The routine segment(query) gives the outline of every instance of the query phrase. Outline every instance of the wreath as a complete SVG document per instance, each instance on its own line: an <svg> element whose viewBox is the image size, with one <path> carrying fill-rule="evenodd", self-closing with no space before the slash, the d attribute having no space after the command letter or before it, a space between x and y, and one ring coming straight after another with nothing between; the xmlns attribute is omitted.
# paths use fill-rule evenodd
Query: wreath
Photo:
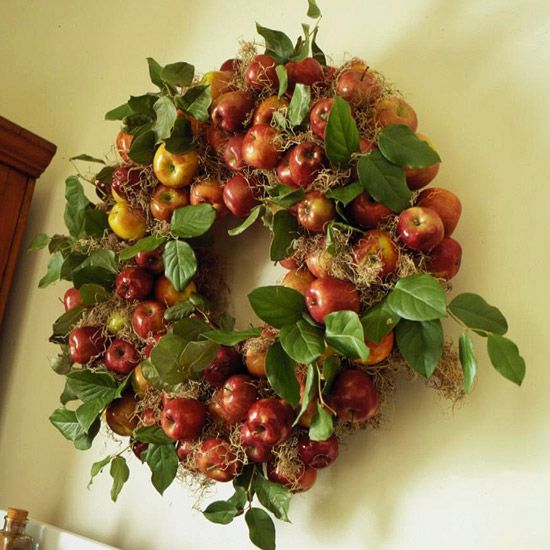
<svg viewBox="0 0 550 550"><path fill-rule="evenodd" d="M308 16L315 20L294 44L285 33L256 25L266 44L262 54L254 43L242 43L237 56L199 78L191 64L180 62L162 66L149 57L149 74L158 91L133 97L104 116L123 125L116 139L117 158L112 163L84 154L72 158L77 174L66 179L65 221L69 235L37 235L30 249L48 247L51 257L40 288L60 279L73 283L64 296L65 313L54 322L51 340L62 348L51 367L66 379L60 405L50 417L52 423L79 451L88 449L101 428L127 438L123 449L92 465L92 478L108 466L113 482L111 497L115 501L130 474L126 456L133 454L150 467L152 485L162 494L176 477L205 488L214 482L233 482L235 492L228 500L212 502L203 512L208 520L225 525L243 514L253 544L264 549L275 548L275 527L270 515L287 522L291 494L311 488L319 471L335 462L342 440L359 429L379 427L398 376L419 379L455 403L471 389L477 371L472 335L484 338L491 363L505 377L520 385L526 369L516 345L504 335L509 327L501 312L474 293L461 293L448 302L445 295L460 266L461 246L451 237L462 211L459 199L449 190L428 185L436 177L441 159L427 137L418 133L416 112L383 76L355 57L339 67L329 65L316 40L321 13L314 0L309 0ZM262 324L236 331L234 319L225 312L224 267L211 249L216 221L228 214L242 220L227 232L233 238L260 221L272 232L269 257L289 270L281 284L252 289L248 300ZM463 328L457 351L444 337L442 318L453 319ZM101 170L84 175L75 162L101 163ZM82 182L92 183L100 202L87 199Z"/></svg>

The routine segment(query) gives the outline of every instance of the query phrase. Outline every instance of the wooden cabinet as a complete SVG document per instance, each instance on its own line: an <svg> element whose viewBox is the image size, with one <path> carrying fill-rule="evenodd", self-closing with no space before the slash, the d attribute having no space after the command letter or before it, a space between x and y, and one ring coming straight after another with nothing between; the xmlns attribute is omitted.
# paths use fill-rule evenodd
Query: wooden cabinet
<svg viewBox="0 0 550 550"><path fill-rule="evenodd" d="M8 296L17 257L22 241L31 200L36 180L48 166L56 150L56 146L40 137L16 125L0 116L0 275L0 326Z"/></svg>

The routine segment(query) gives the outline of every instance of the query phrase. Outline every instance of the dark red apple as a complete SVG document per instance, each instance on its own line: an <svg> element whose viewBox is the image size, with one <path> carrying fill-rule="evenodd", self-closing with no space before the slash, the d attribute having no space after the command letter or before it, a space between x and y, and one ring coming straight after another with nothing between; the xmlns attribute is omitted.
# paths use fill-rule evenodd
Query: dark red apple
<svg viewBox="0 0 550 550"><path fill-rule="evenodd" d="M439 215L443 223L446 237L450 237L457 225L461 215L462 207L459 198L452 192L443 188L434 187L422 191L419 195L417 201L416 206L432 208Z"/></svg>
<svg viewBox="0 0 550 550"><path fill-rule="evenodd" d="M240 70L241 64L242 64L240 59L234 58L230 58L223 62L219 70L222 71L229 71L236 72Z"/></svg>
<svg viewBox="0 0 550 550"><path fill-rule="evenodd" d="M104 353L106 345L106 340L102 333L102 327L96 326L84 326L73 329L69 335L68 344L70 361L82 364L87 364Z"/></svg>
<svg viewBox="0 0 550 550"><path fill-rule="evenodd" d="M278 77L276 71L277 62L270 56L265 54L261 54L254 57L252 61L247 67L244 74L245 82L251 87L257 90L268 90L275 91L278 86Z"/></svg>
<svg viewBox="0 0 550 550"><path fill-rule="evenodd" d="M121 199L128 199L128 197L140 187L142 169L136 166L130 165L125 165L117 168L113 171L111 187Z"/></svg>
<svg viewBox="0 0 550 550"><path fill-rule="evenodd" d="M348 422L363 422L374 416L377 412L379 407L379 398L375 387L369 375L364 371L357 369L349 369L339 374L334 383L327 401L330 406L335 410L339 419Z"/></svg>
<svg viewBox="0 0 550 550"><path fill-rule="evenodd" d="M326 316L332 312L346 310L352 311L359 313L361 304L358 291L353 283L334 278L319 278L312 282L306 291L305 297L306 305L310 314L316 322L323 323Z"/></svg>
<svg viewBox="0 0 550 550"><path fill-rule="evenodd" d="M145 452L146 452L148 448L148 444L138 441L133 441L131 445L131 448L134 455L142 462L144 461L145 457L143 456Z"/></svg>
<svg viewBox="0 0 550 550"><path fill-rule="evenodd" d="M226 206L235 216L242 217L248 216L250 212L259 202L256 196L260 185L258 181L251 176L246 176L238 174L234 176L226 182L223 191L223 199Z"/></svg>
<svg viewBox="0 0 550 550"><path fill-rule="evenodd" d="M293 474L284 473L281 469L279 465L272 461L267 464L267 477L272 481L284 485L293 493L303 492L309 490L315 482L317 477L317 470L314 468L309 466L303 465L298 466L296 472Z"/></svg>
<svg viewBox="0 0 550 550"><path fill-rule="evenodd" d="M277 176L280 182L285 185L292 187L298 187L298 185L292 177L289 164L290 160L290 156L292 149L286 151L277 166Z"/></svg>
<svg viewBox="0 0 550 550"><path fill-rule="evenodd" d="M164 318L164 313L165 309L163 305L156 301L150 300L139 304L134 312L132 319L132 325L136 334L145 340L150 335L155 335L166 330Z"/></svg>
<svg viewBox="0 0 550 550"><path fill-rule="evenodd" d="M224 149L224 162L230 170L238 172L243 170L246 165L243 160L242 155L242 145L244 138L244 134L238 134L231 137L227 142Z"/></svg>
<svg viewBox="0 0 550 550"><path fill-rule="evenodd" d="M63 301L65 310L66 312L78 306L82 305L82 301L79 289L72 287L67 289L64 295Z"/></svg>
<svg viewBox="0 0 550 550"><path fill-rule="evenodd" d="M142 300L146 298L150 295L153 288L154 278L150 271L142 267L127 267L120 272L116 278L115 285L117 294L129 301Z"/></svg>
<svg viewBox="0 0 550 550"><path fill-rule="evenodd" d="M112 431L117 434L123 436L130 436L137 427L139 422L138 416L136 412L138 401L132 394L126 394L121 397L114 400L108 405L105 411L105 420Z"/></svg>
<svg viewBox="0 0 550 550"><path fill-rule="evenodd" d="M296 62L290 61L285 64L288 78L288 91L292 92L296 84L299 83L310 86L323 81L325 77L322 65L318 61L313 58L307 58Z"/></svg>
<svg viewBox="0 0 550 550"><path fill-rule="evenodd" d="M399 250L389 234L379 229L372 229L359 239L353 248L354 259L358 267L373 270L374 274L383 279L396 271L399 258Z"/></svg>
<svg viewBox="0 0 550 550"><path fill-rule="evenodd" d="M217 154L222 155L226 144L229 138L227 133L221 129L215 126L207 126L205 134L206 135L206 139L209 145Z"/></svg>
<svg viewBox="0 0 550 550"><path fill-rule="evenodd" d="M339 453L339 446L337 437L333 434L329 439L321 441L313 441L307 436L302 436L299 441L298 446L298 456L305 465L319 469L327 467L335 461Z"/></svg>
<svg viewBox="0 0 550 550"><path fill-rule="evenodd" d="M272 457L272 447L263 443L251 430L247 423L244 423L241 428L240 433L240 441L243 446L248 457L251 461L259 463L267 462Z"/></svg>
<svg viewBox="0 0 550 550"><path fill-rule="evenodd" d="M290 436L294 413L288 404L277 398L263 398L258 400L252 405L248 411L246 422L251 433L263 444L272 446L280 443L286 440Z"/></svg>
<svg viewBox="0 0 550 550"><path fill-rule="evenodd" d="M242 144L242 157L245 163L255 168L264 169L274 168L279 161L280 155L280 136L276 129L268 124L259 124L253 126L247 131Z"/></svg>
<svg viewBox="0 0 550 550"><path fill-rule="evenodd" d="M219 96L216 100L212 111L211 118L214 125L223 130L231 133L236 132L243 128L245 122L255 105L254 99L250 93L241 90L239 91L228 92Z"/></svg>
<svg viewBox="0 0 550 550"><path fill-rule="evenodd" d="M429 272L436 277L448 280L452 279L458 272L461 264L462 250L460 244L454 239L446 237L432 249L427 259L426 266Z"/></svg>
<svg viewBox="0 0 550 550"><path fill-rule="evenodd" d="M121 375L129 374L140 362L140 355L134 346L130 343L121 339L115 339L106 350L104 359L104 363L107 369Z"/></svg>
<svg viewBox="0 0 550 550"><path fill-rule="evenodd" d="M232 425L238 422L245 420L249 409L258 398L258 391L253 379L246 375L238 374L232 376L226 380L219 394L218 401L221 409L217 411L227 424Z"/></svg>
<svg viewBox="0 0 550 550"><path fill-rule="evenodd" d="M197 181L191 185L190 196L190 201L191 205L195 205L203 203L211 204L216 211L216 218L220 219L226 216L229 212L223 200L223 186L220 181L212 179L206 179L208 180Z"/></svg>
<svg viewBox="0 0 550 550"><path fill-rule="evenodd" d="M160 184L154 191L149 202L149 206L152 216L157 219L169 222L174 211L178 208L186 206L189 202L189 193L187 188L183 189L171 188Z"/></svg>
<svg viewBox="0 0 550 550"><path fill-rule="evenodd" d="M193 442L189 440L179 440L176 445L176 452L178 456L179 462L183 461L193 454L195 448Z"/></svg>
<svg viewBox="0 0 550 550"><path fill-rule="evenodd" d="M310 128L313 133L321 139L324 140L326 127L328 120L328 118L334 102L333 98L325 98L316 102L311 109L310 114Z"/></svg>
<svg viewBox="0 0 550 550"><path fill-rule="evenodd" d="M335 206L332 200L327 198L319 191L311 191L306 194L304 199L297 204L297 217L300 225L311 232L323 232L327 224L335 218L336 212Z"/></svg>
<svg viewBox="0 0 550 550"><path fill-rule="evenodd" d="M167 436L174 440L188 439L191 440L198 437L206 423L207 417L207 408L202 402L196 399L187 397L177 397L166 401L161 414L161 425L163 430Z"/></svg>
<svg viewBox="0 0 550 550"><path fill-rule="evenodd" d="M215 359L202 371L204 379L213 387L217 388L221 388L229 377L242 371L243 369L241 358L235 349L227 346L220 346Z"/></svg>
<svg viewBox="0 0 550 550"><path fill-rule="evenodd" d="M390 217L395 214L391 210L382 204L373 200L367 192L364 192L354 199L351 204L351 214L355 222L361 227L365 229L370 229L378 227L379 224Z"/></svg>
<svg viewBox="0 0 550 550"><path fill-rule="evenodd" d="M399 217L397 229L400 238L407 247L423 252L428 252L438 244L444 237L444 226L440 217L436 211L431 208L417 206L402 211Z"/></svg>
<svg viewBox="0 0 550 550"><path fill-rule="evenodd" d="M203 474L212 479L222 482L227 482L232 480L238 473L242 465L238 460L236 455L230 443L220 438L215 437L207 439L203 442L197 451L195 461L198 468Z"/></svg>
<svg viewBox="0 0 550 550"><path fill-rule="evenodd" d="M366 67L362 70L356 70L352 69L342 72L338 79L336 89L336 93L348 101L354 103L359 103L376 100L380 96L381 87L375 74Z"/></svg>
<svg viewBox="0 0 550 550"><path fill-rule="evenodd" d="M292 148L289 157L289 167L292 180L298 185L302 187L306 187L314 181L318 173L323 167L325 158L323 148L314 142L304 142Z"/></svg>
<svg viewBox="0 0 550 550"><path fill-rule="evenodd" d="M253 125L262 124L270 124L274 113L278 110L289 106L289 101L285 98L274 95L267 98L262 101L255 110L252 122Z"/></svg>
<svg viewBox="0 0 550 550"><path fill-rule="evenodd" d="M164 269L164 264L162 256L162 249L156 249L155 250L146 252L138 252L135 257L135 261L138 266L143 267L155 274L163 273Z"/></svg>

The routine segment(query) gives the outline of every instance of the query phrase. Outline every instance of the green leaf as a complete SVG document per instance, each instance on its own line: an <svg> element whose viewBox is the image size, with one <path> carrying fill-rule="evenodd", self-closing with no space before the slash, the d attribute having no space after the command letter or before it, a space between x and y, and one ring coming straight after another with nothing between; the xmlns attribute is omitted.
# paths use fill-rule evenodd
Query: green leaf
<svg viewBox="0 0 550 550"><path fill-rule="evenodd" d="M265 368L268 381L274 391L294 408L299 404L300 398L300 386L296 377L295 370L295 363L284 351L280 343L275 341L270 347L267 354Z"/></svg>
<svg viewBox="0 0 550 550"><path fill-rule="evenodd" d="M163 235L154 234L139 240L132 245L122 250L119 254L119 258L124 261L133 258L140 252L149 252L155 250L167 241L167 237Z"/></svg>
<svg viewBox="0 0 550 550"><path fill-rule="evenodd" d="M507 321L499 309L488 304L481 296L471 293L463 293L455 297L448 306L448 310L468 327L478 332L481 336L486 336L486 333L492 333L502 335L506 333L508 329Z"/></svg>
<svg viewBox="0 0 550 550"><path fill-rule="evenodd" d="M88 484L88 488L90 487L93 481L93 478L97 476L103 469L111 460L114 457L111 455L109 455L103 459L92 464L91 469L91 476L90 480Z"/></svg>
<svg viewBox="0 0 550 550"><path fill-rule="evenodd" d="M316 412L312 420L309 430L309 438L314 441L324 441L331 437L334 431L333 419L330 413L324 408L320 402L318 402Z"/></svg>
<svg viewBox="0 0 550 550"><path fill-rule="evenodd" d="M316 0L308 0L308 5L309 5L307 13L307 16L314 19L321 17L321 12L319 8L316 3Z"/></svg>
<svg viewBox="0 0 550 550"><path fill-rule="evenodd" d="M323 52L316 42L317 35L318 31L318 27L315 27L313 33L311 46L312 52L312 57L318 61L322 66L327 66L327 61L325 56Z"/></svg>
<svg viewBox="0 0 550 550"><path fill-rule="evenodd" d="M423 274L418 274L400 279L388 296L386 300L387 307L397 315L404 319L420 321L425 321L444 317L446 313L445 293L443 289L436 279L429 275Z"/></svg>
<svg viewBox="0 0 550 550"><path fill-rule="evenodd" d="M496 370L504 377L518 385L521 385L525 375L526 368L524 359L520 355L516 344L507 338L496 334L490 334L487 341L487 349L491 362Z"/></svg>
<svg viewBox="0 0 550 550"><path fill-rule="evenodd" d="M441 357L443 349L443 331L440 319L425 321L409 321L404 319L399 322L396 328L396 339L399 350L409 365L413 369L425 378L429 378L433 373L437 366Z"/></svg>
<svg viewBox="0 0 550 550"><path fill-rule="evenodd" d="M174 445L162 445L150 444L148 448L146 457L147 463L152 473L151 481L158 492L162 495L166 489L172 482L176 476L179 461Z"/></svg>
<svg viewBox="0 0 550 550"><path fill-rule="evenodd" d="M317 393L318 383L318 372L317 368L313 365L309 365L307 371L301 407L299 412L293 424L293 427L298 424L300 417L305 413L309 406L311 401Z"/></svg>
<svg viewBox="0 0 550 550"><path fill-rule="evenodd" d="M275 111L272 118L278 126L282 129L286 129L288 125L285 117L282 112L276 111Z"/></svg>
<svg viewBox="0 0 550 550"><path fill-rule="evenodd" d="M98 418L100 413L103 409L110 401L95 399L82 404L78 408L75 412L78 421L86 433L89 429Z"/></svg>
<svg viewBox="0 0 550 550"><path fill-rule="evenodd" d="M151 119L155 118L155 111L154 106L158 99L158 94L153 94L149 93L139 96L131 96L128 102L128 104L134 113L144 115Z"/></svg>
<svg viewBox="0 0 550 550"><path fill-rule="evenodd" d="M273 218L273 238L270 249L270 260L275 261L281 260L288 257L291 250L293 241L299 234L298 223L295 217L286 210L281 210L276 212Z"/></svg>
<svg viewBox="0 0 550 550"><path fill-rule="evenodd" d="M350 311L337 311L327 315L324 320L326 328L325 338L328 345L341 354L351 359L368 359L369 353L369 349L365 343L363 327L357 313Z"/></svg>
<svg viewBox="0 0 550 550"><path fill-rule="evenodd" d="M394 313L388 305L386 300L380 302L368 310L368 312L361 318L366 340L377 344L396 326L400 319L400 317Z"/></svg>
<svg viewBox="0 0 550 550"><path fill-rule="evenodd" d="M71 176L66 179L65 195L66 203L64 215L65 224L71 236L75 238L79 238L83 235L84 225L84 215L86 210L92 207L92 203L86 198L82 185L77 177Z"/></svg>
<svg viewBox="0 0 550 550"><path fill-rule="evenodd" d="M202 319L192 317L194 318L186 318L179 321L172 327L172 332L177 335L183 338L188 342L196 340L200 340L203 333L211 330L211 326Z"/></svg>
<svg viewBox="0 0 550 550"><path fill-rule="evenodd" d="M160 338L156 346L152 349L150 357L153 365L157 371L161 381L166 384L173 385L181 383L183 379L180 358L188 342L186 339L174 334L168 334Z"/></svg>
<svg viewBox="0 0 550 550"><path fill-rule="evenodd" d="M86 402L99 400L108 403L118 396L118 384L112 374L104 372L95 372L85 369L73 371L67 374L67 379L70 387L82 402Z"/></svg>
<svg viewBox="0 0 550 550"><path fill-rule="evenodd" d="M238 235L242 233L256 222L259 217L264 213L265 209L262 205L258 205L251 210L247 218L238 226L228 230L228 235L233 236Z"/></svg>
<svg viewBox="0 0 550 550"><path fill-rule="evenodd" d="M171 220L171 230L174 235L183 238L188 238L200 236L207 232L212 226L216 217L216 211L211 204L203 203L202 204L190 205L178 208L173 212Z"/></svg>
<svg viewBox="0 0 550 550"><path fill-rule="evenodd" d="M299 363L304 364L310 364L320 357L324 351L323 333L321 329L313 326L304 320L300 320L295 324L282 327L280 334L280 341L283 348L290 357Z"/></svg>
<svg viewBox="0 0 550 550"><path fill-rule="evenodd" d="M139 165L148 165L152 164L154 156L156 143L157 141L155 132L151 130L148 130L136 136L132 139L128 153L129 158Z"/></svg>
<svg viewBox="0 0 550 550"><path fill-rule="evenodd" d="M51 239L47 234L43 233L39 233L33 238L31 242L28 246L26 250L28 252L32 251L36 251L45 248L49 244Z"/></svg>
<svg viewBox="0 0 550 550"><path fill-rule="evenodd" d="M111 463L110 470L110 474L113 480L111 491L111 499L115 503L122 488L125 483L129 478L129 469L126 462L125 458L121 456L116 456Z"/></svg>
<svg viewBox="0 0 550 550"><path fill-rule="evenodd" d="M101 421L98 417L90 428L87 433L83 433L75 439L73 443L76 449L81 450L88 450L91 446L95 437L98 433L101 425Z"/></svg>
<svg viewBox="0 0 550 550"><path fill-rule="evenodd" d="M308 114L311 102L311 98L310 87L301 83L299 83L295 86L289 106L288 105L287 118L292 126L296 126L300 125Z"/></svg>
<svg viewBox="0 0 550 550"><path fill-rule="evenodd" d="M75 287L79 288L87 283L93 283L108 287L112 286L118 271L117 261L113 250L100 249L95 251L74 270L72 276Z"/></svg>
<svg viewBox="0 0 550 550"><path fill-rule="evenodd" d="M169 64L160 70L160 77L163 81L176 86L190 86L193 80L195 69L193 65L185 62L176 62L178 63Z"/></svg>
<svg viewBox="0 0 550 550"><path fill-rule="evenodd" d="M121 120L128 116L132 114L132 110L128 103L124 103L109 111L104 115L104 119L110 121Z"/></svg>
<svg viewBox="0 0 550 550"><path fill-rule="evenodd" d="M352 115L350 105L340 96L336 95L327 122L324 141L326 154L332 165L343 167L347 167L350 162L352 154L360 151L359 142L360 142L359 133L356 123Z"/></svg>
<svg viewBox="0 0 550 550"><path fill-rule="evenodd" d="M226 501L232 504L240 511L244 508L247 502L247 494L246 490L242 487L235 487L235 493Z"/></svg>
<svg viewBox="0 0 550 550"><path fill-rule="evenodd" d="M199 374L216 358L219 349L219 345L217 343L206 340L197 342L195 341L189 342L186 346L181 356L180 361L185 379L197 379Z"/></svg>
<svg viewBox="0 0 550 550"><path fill-rule="evenodd" d="M195 306L191 302L187 300L188 301L179 302L165 310L164 316L165 320L172 322L173 321L178 321L188 317L194 310Z"/></svg>
<svg viewBox="0 0 550 550"><path fill-rule="evenodd" d="M254 478L254 489L260 503L268 510L274 514L276 518L284 521L289 522L288 512L291 498L291 494L287 487L280 484L269 481L262 474L257 474Z"/></svg>
<svg viewBox="0 0 550 550"><path fill-rule="evenodd" d="M68 347L63 345L61 348L61 352L54 358L50 358L50 365L52 369L58 374L63 375L67 374L72 369L72 363L69 358L68 351Z"/></svg>
<svg viewBox="0 0 550 550"><path fill-rule="evenodd" d="M172 100L167 96L162 96L154 103L154 108L156 115L156 119L152 129L156 133L157 142L161 141L167 138L171 135L177 116L176 108Z"/></svg>
<svg viewBox="0 0 550 550"><path fill-rule="evenodd" d="M379 202L391 210L397 213L410 206L412 194L407 185L403 168L395 165L386 160L379 151L373 151L360 157L357 166L360 183L368 192L375 201Z"/></svg>
<svg viewBox="0 0 550 550"><path fill-rule="evenodd" d="M303 188L298 188L298 189L282 184L280 184L270 188L267 191L270 197L270 202L283 207L287 208L299 202L305 198L305 192Z"/></svg>
<svg viewBox="0 0 550 550"><path fill-rule="evenodd" d="M61 270L64 260L62 252L55 252L50 258L48 263L47 272L40 280L38 284L39 288L45 288L59 279L61 274Z"/></svg>
<svg viewBox="0 0 550 550"><path fill-rule="evenodd" d="M273 30L263 27L257 23L256 24L257 33L264 37L266 49L265 53L273 57L278 64L284 64L290 57L293 53L294 49L292 42L288 36L281 31Z"/></svg>
<svg viewBox="0 0 550 550"><path fill-rule="evenodd" d="M323 394L329 394L333 383L336 378L343 368L340 358L334 355L331 355L323 361L322 370L322 376L324 380L323 391L322 389Z"/></svg>
<svg viewBox="0 0 550 550"><path fill-rule="evenodd" d="M183 117L178 117L174 125L173 130L169 138L165 140L165 146L167 151L174 154L182 154L188 151L194 147L194 137L192 131L191 124L189 120Z"/></svg>
<svg viewBox="0 0 550 550"><path fill-rule="evenodd" d="M276 72L278 79L279 83L278 92L278 98L284 95L288 88L288 76L287 71L284 65L276 65Z"/></svg>
<svg viewBox="0 0 550 550"><path fill-rule="evenodd" d="M459 339L459 356L464 376L464 391L469 393L476 375L477 367L477 363L473 347L472 339L468 333L464 332Z"/></svg>
<svg viewBox="0 0 550 550"><path fill-rule="evenodd" d="M249 329L240 331L226 330L220 329L203 333L203 337L222 345L229 346L234 346L241 342L250 338L256 337L261 334L261 329L254 327Z"/></svg>
<svg viewBox="0 0 550 550"><path fill-rule="evenodd" d="M299 37L294 48L292 56L290 57L290 61L297 62L304 60L308 56L309 52L310 42L310 25L302 23L302 27L304 32L304 36Z"/></svg>
<svg viewBox="0 0 550 550"><path fill-rule="evenodd" d="M141 114L132 114L132 115L125 117L123 121L122 131L133 136L134 138L139 135L141 135L148 131L152 130L154 123L154 116L147 115Z"/></svg>
<svg viewBox="0 0 550 550"><path fill-rule="evenodd" d="M76 416L76 412L69 410L64 407L59 407L50 415L49 420L66 439L74 442L76 448L80 450L85 450L90 448L93 439L97 433L97 425L87 433L82 427L78 421Z"/></svg>
<svg viewBox="0 0 550 550"><path fill-rule="evenodd" d="M230 502L226 501L216 501L207 506L207 508L203 511L203 515L211 522L224 525L231 523L238 512L238 510L236 506Z"/></svg>
<svg viewBox="0 0 550 550"><path fill-rule="evenodd" d="M360 182L354 182L346 186L337 188L330 189L325 195L327 198L331 198L342 203L345 207L356 198L363 193L364 189Z"/></svg>
<svg viewBox="0 0 550 550"><path fill-rule="evenodd" d="M77 400L77 397L72 390L71 390L66 381L65 384L62 394L61 394L59 399L61 404L65 405L69 402Z"/></svg>
<svg viewBox="0 0 550 550"><path fill-rule="evenodd" d="M101 182L109 184L112 182L112 175L117 167L118 166L106 166L100 170L95 176L95 179Z"/></svg>
<svg viewBox="0 0 550 550"><path fill-rule="evenodd" d="M302 314L306 309L304 296L296 290L282 286L267 286L254 289L248 296L251 305L255 313L264 321L277 328L294 323L302 318Z"/></svg>
<svg viewBox="0 0 550 550"><path fill-rule="evenodd" d="M245 518L249 531L249 538L253 544L262 550L275 550L275 527L272 520L266 512L259 508L252 507L245 513Z"/></svg>
<svg viewBox="0 0 550 550"><path fill-rule="evenodd" d="M183 96L176 96L176 102L177 106L196 119L203 122L209 120L209 108L212 102L211 90L209 85L199 85L189 88Z"/></svg>
<svg viewBox="0 0 550 550"><path fill-rule="evenodd" d="M408 126L402 125L390 125L382 130L378 139L378 146L380 151L386 159L395 164L401 166L405 166L416 169L428 167L441 162L439 155L431 147L428 143L418 138L416 134Z"/></svg>
<svg viewBox="0 0 550 550"><path fill-rule="evenodd" d="M91 156L87 154L79 154L81 155L74 156L69 159L71 161L77 160L96 163L103 164L105 164L104 160Z"/></svg>
<svg viewBox="0 0 550 550"><path fill-rule="evenodd" d="M94 208L86 211L84 217L84 233L89 236L99 239L103 237L104 232L109 228L107 213Z"/></svg>
<svg viewBox="0 0 550 550"><path fill-rule="evenodd" d="M61 270L61 279L72 281L73 279L73 274L87 258L89 256L76 252L71 252L66 254L64 260Z"/></svg>
<svg viewBox="0 0 550 550"><path fill-rule="evenodd" d="M82 317L86 309L84 306L78 306L62 314L54 323L52 329L52 334L50 337L50 341L54 343L62 343L76 324Z"/></svg>
<svg viewBox="0 0 550 550"><path fill-rule="evenodd" d="M168 437L164 432L160 426L147 426L138 429L133 433L133 438L138 441L151 444L160 445L173 444L173 440Z"/></svg>
<svg viewBox="0 0 550 550"><path fill-rule="evenodd" d="M167 243L163 254L163 258L165 267L165 274L177 291L183 291L196 273L197 269L197 261L193 250L190 245L185 242L176 240L172 240Z"/></svg>
<svg viewBox="0 0 550 550"><path fill-rule="evenodd" d="M147 60L151 82L160 88L164 90L164 85L163 81L161 77L162 66L154 59L148 56Z"/></svg>
<svg viewBox="0 0 550 550"><path fill-rule="evenodd" d="M83 305L88 306L94 305L105 301L109 299L110 295L105 289L105 288L99 285L91 283L82 285L79 289L80 296Z"/></svg>

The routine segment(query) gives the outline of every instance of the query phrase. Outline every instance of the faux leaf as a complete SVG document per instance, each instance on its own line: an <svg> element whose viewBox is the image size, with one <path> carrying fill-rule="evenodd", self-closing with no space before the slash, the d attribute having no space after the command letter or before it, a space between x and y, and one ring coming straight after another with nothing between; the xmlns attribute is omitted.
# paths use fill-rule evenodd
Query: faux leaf
<svg viewBox="0 0 550 550"><path fill-rule="evenodd" d="M111 460L113 458L112 455L109 455L103 459L92 464L90 473L91 477L89 482L88 485L88 489L91 485L94 477L96 477Z"/></svg>
<svg viewBox="0 0 550 550"><path fill-rule="evenodd" d="M308 7L307 16L314 19L321 17L321 12L319 8L316 3L316 0L308 0Z"/></svg>
<svg viewBox="0 0 550 550"><path fill-rule="evenodd" d="M325 348L322 330L309 324L304 320L300 320L295 324L282 327L280 334L280 343L287 354L293 359L299 363L304 364L309 364L313 362L321 356Z"/></svg>
<svg viewBox="0 0 550 550"><path fill-rule="evenodd" d="M178 321L186 318L194 311L195 307L190 301L186 300L187 301L179 302L165 310L164 316L165 320L170 321Z"/></svg>
<svg viewBox="0 0 550 550"><path fill-rule="evenodd" d="M449 311L467 326L467 327L477 331L481 331L480 335L485 336L487 332L502 335L506 333L508 329L507 321L498 308L490 305L479 295L471 293L463 293L455 297L448 306Z"/></svg>
<svg viewBox="0 0 550 550"><path fill-rule="evenodd" d="M323 394L329 394L333 383L335 379L342 370L343 368L340 358L332 354L323 361L322 370L322 376L324 380L323 390Z"/></svg>
<svg viewBox="0 0 550 550"><path fill-rule="evenodd" d="M51 239L48 235L43 233L39 233L33 238L31 242L28 246L26 250L30 252L30 251L34 251L39 250L45 248L49 244Z"/></svg>
<svg viewBox="0 0 550 550"><path fill-rule="evenodd" d="M49 340L54 343L59 343L63 342L77 322L81 319L86 309L84 306L78 306L61 315L54 323L52 329L52 335Z"/></svg>
<svg viewBox="0 0 550 550"><path fill-rule="evenodd" d="M477 367L477 363L473 347L472 339L468 333L464 332L459 339L459 355L464 377L464 388L465 392L469 392L471 388L476 375Z"/></svg>
<svg viewBox="0 0 550 550"><path fill-rule="evenodd" d="M490 334L487 341L487 349L491 362L496 370L504 377L518 385L521 385L525 375L526 368L524 359L520 355L516 344L507 338L496 334Z"/></svg>
<svg viewBox="0 0 550 550"><path fill-rule="evenodd" d="M318 45L316 41L318 31L318 27L315 27L313 34L311 45L312 53L312 57L318 61L322 66L326 66L327 62L326 57L321 49Z"/></svg>
<svg viewBox="0 0 550 550"><path fill-rule="evenodd" d="M201 203L203 204L191 205L178 208L173 212L171 220L171 230L174 235L183 238L188 238L200 236L207 232L213 224L216 217L216 211L209 203Z"/></svg>
<svg viewBox="0 0 550 550"><path fill-rule="evenodd" d="M111 491L111 499L115 503L125 482L129 479L129 469L124 457L120 456L116 456L111 462L110 470L110 474L113 480Z"/></svg>
<svg viewBox="0 0 550 550"><path fill-rule="evenodd" d="M96 163L103 164L105 164L104 160L97 158L87 154L82 154L71 157L69 160L72 161L77 160Z"/></svg>
<svg viewBox="0 0 550 550"><path fill-rule="evenodd" d="M364 189L360 182L354 182L344 187L334 188L330 189L325 195L327 198L331 198L341 203L346 206L361 194L363 193Z"/></svg>
<svg viewBox="0 0 550 550"><path fill-rule="evenodd" d="M215 359L219 348L219 344L206 340L197 342L194 341L187 344L180 358L184 379L197 379L199 374Z"/></svg>
<svg viewBox="0 0 550 550"><path fill-rule="evenodd" d="M147 60L151 82L157 86L162 89L164 88L164 84L161 78L161 74L162 66L153 58L149 57Z"/></svg>
<svg viewBox="0 0 550 550"><path fill-rule="evenodd" d="M81 401L85 403L89 401L100 400L108 402L116 397L118 388L118 384L111 373L101 372L95 372L85 369L80 369L67 374L69 385Z"/></svg>
<svg viewBox="0 0 550 550"><path fill-rule="evenodd" d="M270 202L282 207L287 208L304 199L305 193L303 188L295 188L281 184L268 189L268 193L270 197Z"/></svg>
<svg viewBox="0 0 550 550"><path fill-rule="evenodd" d="M369 349L365 343L363 327L358 315L352 311L339 311L328 314L324 319L326 328L325 338L328 345L335 350L345 356L351 359L359 359L366 360L369 355Z"/></svg>
<svg viewBox="0 0 550 550"><path fill-rule="evenodd" d="M172 329L173 333L183 338L188 342L198 340L200 340L203 333L211 330L211 326L207 322L200 318L192 317L194 318L186 318L176 322Z"/></svg>
<svg viewBox="0 0 550 550"><path fill-rule="evenodd" d="M359 152L359 134L356 123L352 115L350 105L340 96L336 95L328 119L325 132L325 152L332 165L343 167L348 167L353 153Z"/></svg>
<svg viewBox="0 0 550 550"><path fill-rule="evenodd" d="M196 119L200 121L204 121L208 120L209 116L208 110L212 102L211 90L209 85L197 85L188 89L184 95L177 98L177 106Z"/></svg>
<svg viewBox="0 0 550 550"><path fill-rule="evenodd" d="M138 429L133 433L133 438L138 441L151 444L160 445L173 444L173 440L170 439L164 432L160 426L146 426Z"/></svg>
<svg viewBox="0 0 550 550"><path fill-rule="evenodd" d="M164 142L167 151L174 154L182 154L188 151L194 147L194 140L190 121L183 117L178 117L175 122L171 135Z"/></svg>
<svg viewBox="0 0 550 550"><path fill-rule="evenodd" d="M295 363L284 351L280 343L275 341L270 347L267 354L265 368L268 381L274 391L294 408L298 405L300 398L300 386L296 377L295 370Z"/></svg>
<svg viewBox="0 0 550 550"><path fill-rule="evenodd" d="M305 300L303 295L296 290L282 286L267 286L254 289L248 296L251 305L255 313L264 321L277 328L287 325L290 325L300 320L305 309Z"/></svg>
<svg viewBox="0 0 550 550"><path fill-rule="evenodd" d="M165 268L165 274L177 291L182 291L187 285L196 273L197 269L197 261L193 250L190 245L185 242L176 240L172 240L166 244L163 257Z"/></svg>
<svg viewBox="0 0 550 550"><path fill-rule="evenodd" d="M174 385L182 382L182 374L180 362L180 357L184 350L188 342L180 336L172 334L168 334L160 338L156 346L151 350L151 362L156 369L162 382L169 385Z"/></svg>

